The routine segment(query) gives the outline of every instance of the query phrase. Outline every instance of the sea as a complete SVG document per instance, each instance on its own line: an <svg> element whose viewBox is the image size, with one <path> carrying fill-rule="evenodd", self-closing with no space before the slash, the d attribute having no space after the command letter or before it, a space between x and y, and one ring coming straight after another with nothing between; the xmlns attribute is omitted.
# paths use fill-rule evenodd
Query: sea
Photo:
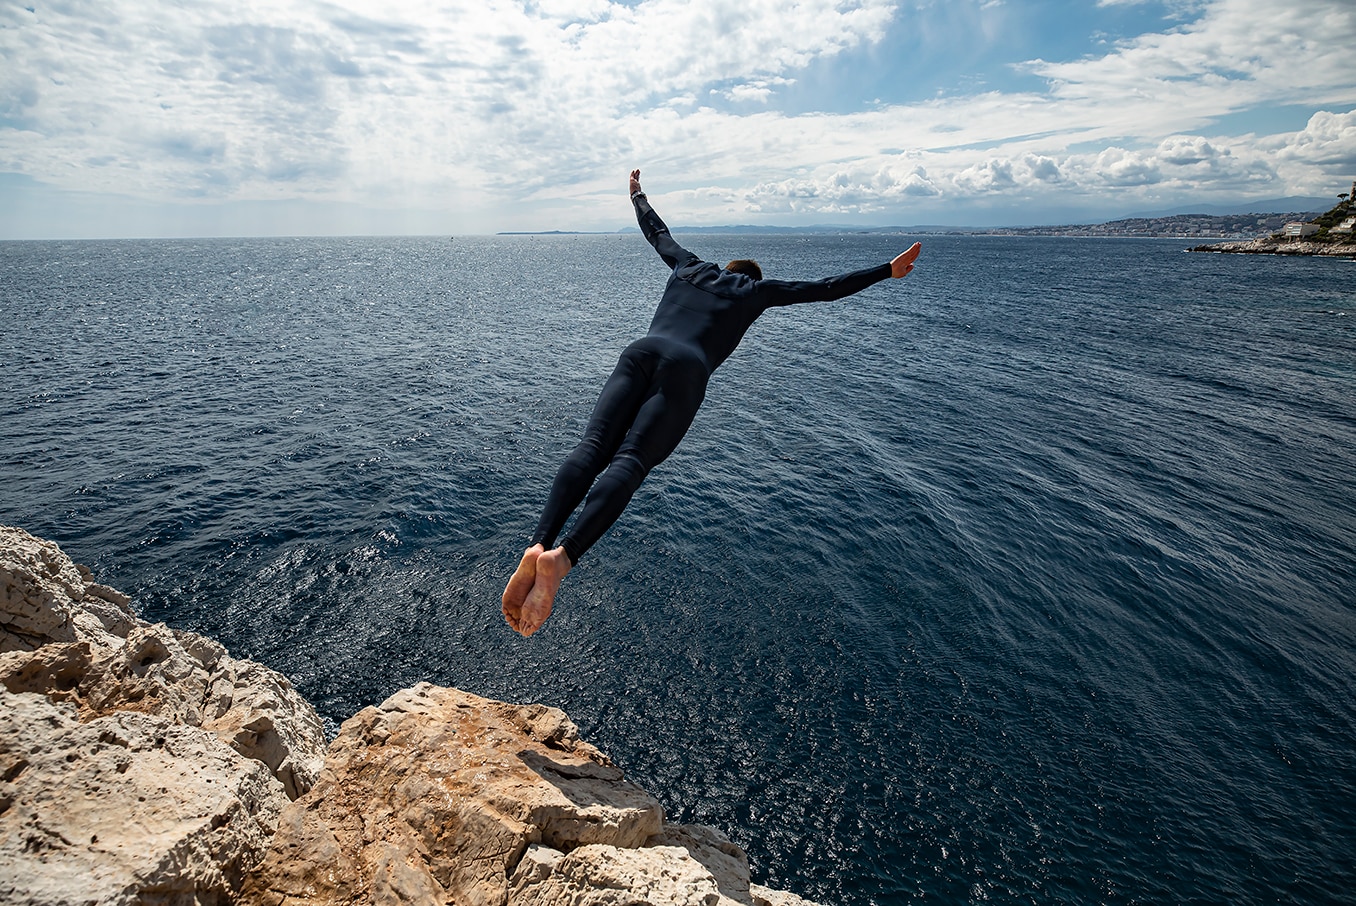
<svg viewBox="0 0 1356 906"><path fill-rule="evenodd" d="M54 540L102 581L130 593L142 617L206 635L287 675L336 731L345 718L420 680L564 709L590 740L663 803L669 821L714 826L748 852L754 881L825 903L1244 904L1356 902L1356 261L1189 253L1186 241L874 234L678 234L702 258L755 257L769 276L806 280L881 263L921 238L917 271L844 300L769 310L713 379L703 408L679 450L651 474L622 518L568 576L545 628L524 640L503 622L499 596L527 541L555 470L577 439L622 346L644 333L668 271L637 233L606 235L0 242L0 521Z"/></svg>

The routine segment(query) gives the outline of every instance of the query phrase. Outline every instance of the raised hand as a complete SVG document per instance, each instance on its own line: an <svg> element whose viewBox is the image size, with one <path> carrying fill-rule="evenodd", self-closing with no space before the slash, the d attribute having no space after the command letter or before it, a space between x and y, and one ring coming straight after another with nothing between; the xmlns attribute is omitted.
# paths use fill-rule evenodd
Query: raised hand
<svg viewBox="0 0 1356 906"><path fill-rule="evenodd" d="M897 256L891 261L892 277L897 278L902 278L911 272L921 251L921 243L916 242L909 249Z"/></svg>

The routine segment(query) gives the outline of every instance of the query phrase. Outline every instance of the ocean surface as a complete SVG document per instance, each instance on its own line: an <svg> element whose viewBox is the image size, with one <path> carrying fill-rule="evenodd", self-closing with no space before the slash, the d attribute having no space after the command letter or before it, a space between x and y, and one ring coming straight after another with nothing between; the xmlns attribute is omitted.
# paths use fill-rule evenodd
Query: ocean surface
<svg viewBox="0 0 1356 906"><path fill-rule="evenodd" d="M1346 261L1190 254L1176 241L926 237L916 273L839 302L770 311L716 375L690 435L642 488L621 521L570 574L545 629L524 641L503 623L498 602L559 462L576 440L621 346L643 333L668 271L638 235L631 235L0 243L0 521L52 539L106 582L133 594L142 616L213 636L288 675L334 728L350 714L422 679L501 699L560 706L678 821L714 825L749 852L756 881L829 903L1349 903L1356 900L1356 264ZM770 276L812 278L882 262L913 240L899 235L678 235L703 258L756 257Z"/></svg>

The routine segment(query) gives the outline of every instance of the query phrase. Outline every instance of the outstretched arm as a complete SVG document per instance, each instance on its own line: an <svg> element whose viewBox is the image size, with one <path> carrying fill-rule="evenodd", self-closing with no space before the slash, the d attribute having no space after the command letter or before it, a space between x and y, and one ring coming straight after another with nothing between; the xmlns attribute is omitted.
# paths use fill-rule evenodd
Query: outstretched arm
<svg viewBox="0 0 1356 906"><path fill-rule="evenodd" d="M679 245L672 237L667 227L659 216L650 206L640 184L640 169L631 171L629 182L630 193L642 233L670 268L676 268L680 263L690 260L695 260L696 256Z"/></svg>
<svg viewBox="0 0 1356 906"><path fill-rule="evenodd" d="M906 251L897 256L889 263L816 281L790 281L770 279L759 281L757 291L765 307L811 302L833 301L859 292L876 283L889 278L902 278L911 272L921 251L921 244L916 243Z"/></svg>

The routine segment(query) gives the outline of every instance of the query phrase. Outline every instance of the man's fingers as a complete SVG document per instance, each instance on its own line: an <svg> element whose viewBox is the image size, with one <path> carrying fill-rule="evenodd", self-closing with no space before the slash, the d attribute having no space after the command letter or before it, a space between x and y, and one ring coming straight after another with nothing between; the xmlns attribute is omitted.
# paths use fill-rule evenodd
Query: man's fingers
<svg viewBox="0 0 1356 906"><path fill-rule="evenodd" d="M891 262L892 276L897 277L904 277L912 270L913 266L921 251L921 243L916 242L909 249L895 257Z"/></svg>

